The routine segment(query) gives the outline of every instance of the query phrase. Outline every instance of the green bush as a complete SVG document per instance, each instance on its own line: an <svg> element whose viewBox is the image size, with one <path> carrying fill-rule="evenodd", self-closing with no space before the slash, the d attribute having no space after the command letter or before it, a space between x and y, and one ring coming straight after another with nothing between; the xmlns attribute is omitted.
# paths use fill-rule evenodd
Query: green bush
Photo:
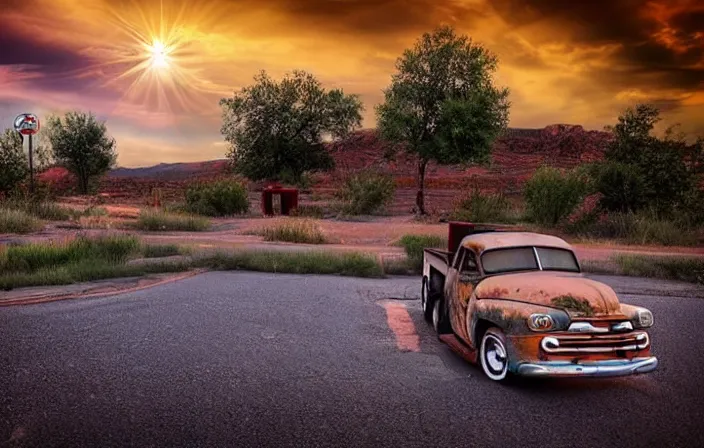
<svg viewBox="0 0 704 448"><path fill-rule="evenodd" d="M210 221L204 217L191 215L166 213L162 211L148 210L142 210L134 226L139 230L152 231L204 231L210 228Z"/></svg>
<svg viewBox="0 0 704 448"><path fill-rule="evenodd" d="M645 186L645 181L640 171L635 166L617 162L606 162L601 164L596 165L592 174L594 178L595 186L596 191L601 194L600 206L606 210L626 212L640 210L645 204L645 198L643 193Z"/></svg>
<svg viewBox="0 0 704 448"><path fill-rule="evenodd" d="M23 211L14 209L0 208L0 233L15 233L20 234L36 232L42 229L43 225L41 221L35 217Z"/></svg>
<svg viewBox="0 0 704 448"><path fill-rule="evenodd" d="M447 248L447 242L446 238L434 235L414 235L408 234L400 238L396 245L403 247L406 253L408 261L408 267L412 270L418 272L422 269L423 255L423 250L426 248Z"/></svg>
<svg viewBox="0 0 704 448"><path fill-rule="evenodd" d="M553 226L557 224L572 213L588 192L588 181L581 171L570 171L563 173L558 169L550 167L540 167L526 183L524 193L528 217L535 222L542 225Z"/></svg>
<svg viewBox="0 0 704 448"><path fill-rule="evenodd" d="M352 175L347 178L342 186L336 193L337 198L342 201L342 213L349 215L367 215L375 213L384 208L393 198L395 191L395 186L392 176L372 171L363 171Z"/></svg>
<svg viewBox="0 0 704 448"><path fill-rule="evenodd" d="M186 192L186 205L189 212L207 216L228 216L246 213L249 209L249 203L247 189L242 183L231 180L223 180L221 181L191 185Z"/></svg>
<svg viewBox="0 0 704 448"><path fill-rule="evenodd" d="M501 194L483 194L480 190L475 190L459 201L450 216L451 220L479 223L513 223L518 220L516 215L509 200Z"/></svg>
<svg viewBox="0 0 704 448"><path fill-rule="evenodd" d="M265 241L277 241L308 244L324 244L326 239L321 229L315 223L305 220L300 220L292 219L285 222L266 227L259 232L263 236Z"/></svg>

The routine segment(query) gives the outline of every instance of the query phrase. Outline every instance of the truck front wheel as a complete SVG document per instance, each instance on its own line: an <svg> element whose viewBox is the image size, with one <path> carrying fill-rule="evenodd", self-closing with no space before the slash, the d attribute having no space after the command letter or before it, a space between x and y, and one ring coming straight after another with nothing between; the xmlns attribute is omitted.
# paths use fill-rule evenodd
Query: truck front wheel
<svg viewBox="0 0 704 448"><path fill-rule="evenodd" d="M508 372L508 365L509 361L505 335L498 327L490 327L483 335L480 348L480 361L482 369L487 377L495 381L503 381L507 378Z"/></svg>

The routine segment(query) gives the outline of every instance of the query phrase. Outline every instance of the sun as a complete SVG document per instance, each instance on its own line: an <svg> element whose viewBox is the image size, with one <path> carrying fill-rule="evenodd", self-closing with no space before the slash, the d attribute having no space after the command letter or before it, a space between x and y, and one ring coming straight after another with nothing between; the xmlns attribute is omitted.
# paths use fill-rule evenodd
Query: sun
<svg viewBox="0 0 704 448"><path fill-rule="evenodd" d="M168 68L170 64L169 57L169 50L159 39L155 39L152 44L148 47L150 62L151 67L159 69Z"/></svg>

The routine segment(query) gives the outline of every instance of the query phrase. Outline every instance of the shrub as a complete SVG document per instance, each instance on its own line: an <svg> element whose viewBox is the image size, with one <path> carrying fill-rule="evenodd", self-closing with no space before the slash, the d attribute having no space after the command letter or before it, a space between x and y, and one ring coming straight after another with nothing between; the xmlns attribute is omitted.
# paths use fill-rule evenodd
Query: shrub
<svg viewBox="0 0 704 448"><path fill-rule="evenodd" d="M350 215L366 215L378 212L392 200L395 192L395 184L391 176L371 171L362 171L348 177L341 188L336 192L336 196L343 202L342 209L342 213Z"/></svg>
<svg viewBox="0 0 704 448"><path fill-rule="evenodd" d="M434 235L413 235L409 234L403 236L396 244L399 246L403 247L407 255L409 268L417 272L418 272L422 269L423 255L423 250L426 248L447 248L447 240L442 237Z"/></svg>
<svg viewBox="0 0 704 448"><path fill-rule="evenodd" d="M601 164L596 165L592 174L595 182L595 188L602 196L600 200L600 204L605 210L626 212L629 211L636 211L645 205L645 199L644 195L645 181L640 171L635 166L617 162L606 162Z"/></svg>
<svg viewBox="0 0 704 448"><path fill-rule="evenodd" d="M265 241L277 241L310 244L322 244L326 242L326 239L320 228L312 222L305 220L290 220L285 222L270 226L263 229L260 233L264 238Z"/></svg>
<svg viewBox="0 0 704 448"><path fill-rule="evenodd" d="M152 231L206 231L210 226L210 221L204 217L181 214L171 214L160 211L146 210L142 210L135 225L135 227L141 230Z"/></svg>
<svg viewBox="0 0 704 448"><path fill-rule="evenodd" d="M579 171L571 171L564 173L553 167L540 167L526 183L524 191L528 217L539 224L554 226L572 213L588 191L588 181Z"/></svg>
<svg viewBox="0 0 704 448"><path fill-rule="evenodd" d="M43 226L42 222L35 217L23 211L19 210L4 208L0 208L0 233L15 233L20 234L29 233L41 230Z"/></svg>
<svg viewBox="0 0 704 448"><path fill-rule="evenodd" d="M188 212L209 216L228 216L246 213L249 209L249 202L246 187L241 183L231 180L224 180L215 182L195 184L189 187L186 192L186 204Z"/></svg>
<svg viewBox="0 0 704 448"><path fill-rule="evenodd" d="M511 202L501 194L482 194L480 190L475 190L459 201L450 216L452 220L480 223L511 223L517 221L517 217L512 212Z"/></svg>

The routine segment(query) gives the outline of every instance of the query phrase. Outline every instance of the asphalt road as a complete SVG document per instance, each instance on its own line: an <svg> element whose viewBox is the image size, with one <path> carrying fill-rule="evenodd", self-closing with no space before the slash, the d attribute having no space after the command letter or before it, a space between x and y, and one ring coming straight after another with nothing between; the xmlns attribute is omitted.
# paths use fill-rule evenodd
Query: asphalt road
<svg viewBox="0 0 704 448"><path fill-rule="evenodd" d="M652 308L656 322L651 332L655 354L662 360L658 371L648 375L616 379L519 381L507 387L492 382L441 344L421 319L416 279L368 280L350 278L242 273L208 273L183 281L119 297L67 301L21 307L0 308L0 446L81 447L135 446L204 447L303 447L334 446L445 447L592 446L685 447L704 446L704 372L703 298L686 298L688 288L660 282L641 284L617 278L606 280L627 293L622 301ZM405 305L418 336L420 352L400 350L387 320L385 303ZM388 298L408 299L386 303Z"/></svg>

